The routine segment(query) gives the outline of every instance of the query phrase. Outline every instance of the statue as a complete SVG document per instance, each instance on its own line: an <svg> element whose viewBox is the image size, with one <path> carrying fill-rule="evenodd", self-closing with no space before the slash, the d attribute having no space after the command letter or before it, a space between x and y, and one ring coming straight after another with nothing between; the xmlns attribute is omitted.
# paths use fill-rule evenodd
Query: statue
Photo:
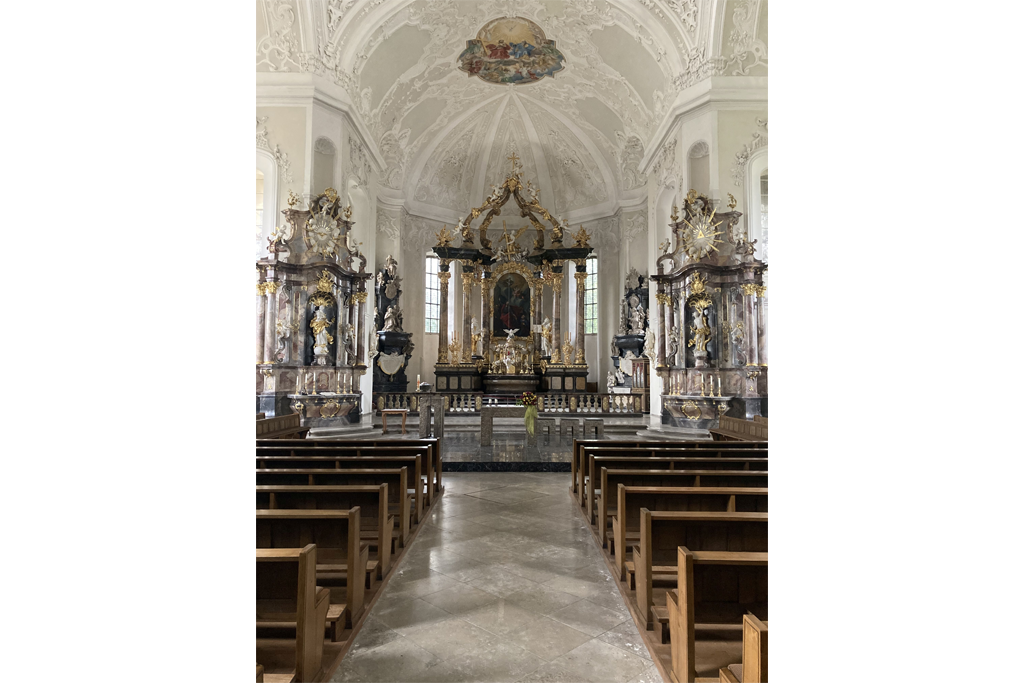
<svg viewBox="0 0 1024 683"><path fill-rule="evenodd" d="M389 306L385 314L383 331L388 332L388 331L401 332L401 327L399 319L399 313L397 305Z"/></svg>
<svg viewBox="0 0 1024 683"><path fill-rule="evenodd" d="M550 358L552 345L552 324L549 318L545 317L541 327L541 335L542 355Z"/></svg>
<svg viewBox="0 0 1024 683"><path fill-rule="evenodd" d="M674 327L669 334L669 348L666 359L666 363L671 366L676 366L676 357L679 349L680 339L679 327Z"/></svg>
<svg viewBox="0 0 1024 683"><path fill-rule="evenodd" d="M348 355L350 362L355 362L356 356L356 337L354 333L354 328L351 324L343 323L343 345Z"/></svg>
<svg viewBox="0 0 1024 683"><path fill-rule="evenodd" d="M507 333L506 344L514 343L514 336L518 329L518 328L509 330L511 329L507 329L503 330Z"/></svg>
<svg viewBox="0 0 1024 683"><path fill-rule="evenodd" d="M609 371L607 377L606 386L611 394L611 389L617 385L616 375L613 371Z"/></svg>
<svg viewBox="0 0 1024 683"><path fill-rule="evenodd" d="M659 244L659 248L663 255L667 255L669 253L671 244L670 240L667 237L664 241Z"/></svg>
<svg viewBox="0 0 1024 683"><path fill-rule="evenodd" d="M334 340L327 329L334 323L334 319L328 321L323 310L324 306L318 306L310 323L315 336L314 347L314 353L317 365L326 365L326 358L329 350L328 347Z"/></svg>
<svg viewBox="0 0 1024 683"><path fill-rule="evenodd" d="M655 333L652 329L648 329L646 333L646 337L642 355L648 358L653 364L656 360L656 346Z"/></svg>
<svg viewBox="0 0 1024 683"><path fill-rule="evenodd" d="M706 317L700 309L693 309L692 320L693 324L690 329L694 337L689 341L688 346L694 346L695 352L707 352L706 347L710 340L710 330Z"/></svg>
<svg viewBox="0 0 1024 683"><path fill-rule="evenodd" d="M626 375L619 367L615 372L615 377L618 384L621 384L625 382Z"/></svg>
<svg viewBox="0 0 1024 683"><path fill-rule="evenodd" d="M397 262L390 253L386 258L384 271L393 279L397 279Z"/></svg>
<svg viewBox="0 0 1024 683"><path fill-rule="evenodd" d="M758 240L749 241L742 238L736 242L736 253L742 262L747 263L754 261L755 248L754 246Z"/></svg>
<svg viewBox="0 0 1024 683"><path fill-rule="evenodd" d="M479 322L476 316L473 316L471 320L471 346L470 351L471 355L478 355L477 348L480 343L482 336L482 334Z"/></svg>
<svg viewBox="0 0 1024 683"><path fill-rule="evenodd" d="M632 308L630 315L630 328L629 333L635 335L640 335L644 333L644 324L646 320L646 314L640 305L639 299L635 295L629 298Z"/></svg>

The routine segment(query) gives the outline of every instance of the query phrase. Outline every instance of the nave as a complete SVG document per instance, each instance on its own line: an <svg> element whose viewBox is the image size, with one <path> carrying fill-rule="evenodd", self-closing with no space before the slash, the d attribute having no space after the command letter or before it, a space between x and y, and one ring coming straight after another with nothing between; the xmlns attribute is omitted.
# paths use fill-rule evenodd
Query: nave
<svg viewBox="0 0 1024 683"><path fill-rule="evenodd" d="M569 473L445 473L445 492L368 617L331 681L575 681L657 682L661 680L582 513L569 493Z"/></svg>

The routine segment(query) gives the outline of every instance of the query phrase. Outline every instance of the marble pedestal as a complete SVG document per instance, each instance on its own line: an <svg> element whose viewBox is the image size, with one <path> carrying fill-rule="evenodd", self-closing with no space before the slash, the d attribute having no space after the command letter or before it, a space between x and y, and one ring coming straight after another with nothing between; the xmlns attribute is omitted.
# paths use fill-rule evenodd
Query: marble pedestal
<svg viewBox="0 0 1024 683"><path fill-rule="evenodd" d="M403 366L393 375L386 374L381 366L379 355L373 358L373 392L378 393L403 393L408 391L408 381L406 371L410 355L406 355ZM407 332L377 331L377 338L378 347L382 354L390 355L395 354L404 354L412 334Z"/></svg>
<svg viewBox="0 0 1024 683"><path fill-rule="evenodd" d="M523 419L525 416L526 406L482 406L481 411L481 419L480 446L491 446L493 435L493 419L496 417L516 417ZM525 420L523 427L525 432Z"/></svg>
<svg viewBox="0 0 1024 683"><path fill-rule="evenodd" d="M681 428L706 430L718 427L719 417L725 411L720 411L718 407L731 408L731 402L738 400L731 396L717 397L694 395L670 395L662 397L662 425Z"/></svg>
<svg viewBox="0 0 1024 683"><path fill-rule="evenodd" d="M432 436L440 440L444 435L444 397L434 392L422 392L418 397L418 438L427 438ZM431 416L433 416L433 429L431 429L432 423Z"/></svg>
<svg viewBox="0 0 1024 683"><path fill-rule="evenodd" d="M584 393L586 389L586 382L588 371L587 366L548 366L542 380L542 391L561 393Z"/></svg>
<svg viewBox="0 0 1024 683"><path fill-rule="evenodd" d="M361 394L345 394L325 392L316 394L288 394L287 398L293 411L298 412L302 419L301 424L305 427L323 429L359 423L361 419L361 412L360 408Z"/></svg>
<svg viewBox="0 0 1024 683"><path fill-rule="evenodd" d="M462 392L481 391L483 387L480 372L474 364L465 365L435 366L436 390L442 392Z"/></svg>

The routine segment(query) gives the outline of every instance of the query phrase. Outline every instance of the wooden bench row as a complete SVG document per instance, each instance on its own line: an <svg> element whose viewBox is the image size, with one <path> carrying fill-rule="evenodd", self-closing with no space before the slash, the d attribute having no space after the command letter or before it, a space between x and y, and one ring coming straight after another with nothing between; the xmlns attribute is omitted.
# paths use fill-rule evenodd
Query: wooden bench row
<svg viewBox="0 0 1024 683"><path fill-rule="evenodd" d="M605 557L656 660L658 654L672 661L665 679L676 681L715 680L735 682L767 680L767 445L742 442L708 453L697 452L703 450L676 443L674 453L652 450L651 442L635 445L601 441L593 445L581 444L577 453L577 498L587 512L595 536L606 548Z"/></svg>
<svg viewBox="0 0 1024 683"><path fill-rule="evenodd" d="M709 430L712 437L716 442L729 442L768 441L768 427L766 419L747 420L722 416L719 422L719 427Z"/></svg>
<svg viewBox="0 0 1024 683"><path fill-rule="evenodd" d="M259 418L261 414L257 414L256 427L256 439L304 438L310 428L301 426L301 417L297 414L291 414L268 418Z"/></svg>

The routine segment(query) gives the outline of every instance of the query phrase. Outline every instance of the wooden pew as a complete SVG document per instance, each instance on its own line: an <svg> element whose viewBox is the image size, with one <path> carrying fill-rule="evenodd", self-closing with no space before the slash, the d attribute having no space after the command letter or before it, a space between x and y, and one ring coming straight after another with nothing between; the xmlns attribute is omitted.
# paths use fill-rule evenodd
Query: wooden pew
<svg viewBox="0 0 1024 683"><path fill-rule="evenodd" d="M719 670L719 683L767 683L768 679L767 657L768 653L768 628L767 623L752 615L748 614L743 617L742 659L740 664L733 664Z"/></svg>
<svg viewBox="0 0 1024 683"><path fill-rule="evenodd" d="M768 428L767 421L763 422L723 416L719 422L719 427L708 430L715 442L728 441L768 441Z"/></svg>
<svg viewBox="0 0 1024 683"><path fill-rule="evenodd" d="M277 627L292 627L296 628L294 661L290 663L291 671L283 670L289 663L277 662L281 670L264 673L264 667L276 658L261 648L261 640L257 638L257 658L265 661L264 665L257 664L257 680L265 679L312 681L321 675L325 623L330 605L330 591L316 585L317 550L315 545L308 544L301 548L256 548L256 628Z"/></svg>
<svg viewBox="0 0 1024 683"><path fill-rule="evenodd" d="M677 589L668 591L666 597L671 635L672 676L680 683L693 683L697 675L696 636L697 631L724 633L746 631L745 615L751 614L767 620L768 596L768 552L735 552L693 551L681 546L677 550ZM750 673L757 671L757 665L752 663Z"/></svg>
<svg viewBox="0 0 1024 683"><path fill-rule="evenodd" d="M256 420L256 439L304 438L310 428L301 426L301 418L297 413Z"/></svg>
<svg viewBox="0 0 1024 683"><path fill-rule="evenodd" d="M256 456L256 472L304 471L311 474L315 471L319 473L338 472L354 469L390 469L407 468L409 472L406 477L406 495L412 490L413 502L413 521L418 524L423 520L424 510L424 501L423 486L416 487L413 483L420 480L420 459L415 456L370 456L357 458L349 456L327 456L323 459ZM342 484L347 483L335 477L327 481L324 477L310 478L307 483L331 483ZM289 481L284 483L302 484L302 481Z"/></svg>
<svg viewBox="0 0 1024 683"><path fill-rule="evenodd" d="M375 578L383 579L389 572L392 554L397 552L396 517L389 514L388 497L388 485L384 483L375 486L256 486L256 509L310 509L343 510L359 507L361 511L361 539L370 543L371 550L376 547L376 558L371 558L367 566L367 589L372 589Z"/></svg>
<svg viewBox="0 0 1024 683"><path fill-rule="evenodd" d="M710 448L716 450L735 448L758 448L767 449L767 442L746 442L742 443L728 442L717 442L709 440L697 441L684 441L664 442L648 440L610 440L588 439L574 439L571 466L572 477L571 486L572 491L577 493L577 497L582 503L582 494L580 490L581 478L586 473L581 464L582 452L585 448L597 448L601 447L625 449L632 448L646 448L650 447L675 448L686 450L700 450Z"/></svg>
<svg viewBox="0 0 1024 683"><path fill-rule="evenodd" d="M399 534L399 544L404 548L408 540L411 529L412 513L411 497L407 492L408 471L406 467L396 468L329 469L278 469L256 470L256 486L305 486L328 485L353 486L378 486L383 483L388 485L389 512L396 514L398 518Z"/></svg>
<svg viewBox="0 0 1024 683"><path fill-rule="evenodd" d="M604 490L599 488L602 484L600 469L645 470L669 470L713 472L745 472L743 476L726 481L720 477L708 478L708 484L696 479L693 483L686 483L681 480L675 484L648 484L657 485L698 486L703 485L767 486L767 469L760 469L766 462L740 458L721 458L712 463L693 461L686 457L670 458L624 458L604 456L588 456L588 467L593 485L587 484L586 511L590 523L595 524L599 502L598 491L603 498ZM608 495L615 496L613 487Z"/></svg>
<svg viewBox="0 0 1024 683"><path fill-rule="evenodd" d="M352 627L362 614L364 602L366 565L369 551L368 544L360 540L360 509L356 507L346 511L328 510L256 510L256 534L257 548L293 548L304 543L313 543L317 545L316 574L318 581L345 581L345 600L343 604L336 600L328 611L327 620L331 628L331 637L334 642L341 640L342 626Z"/></svg>
<svg viewBox="0 0 1024 683"><path fill-rule="evenodd" d="M433 480L433 489L429 499L431 503L436 496L441 494L443 488L441 446L438 438L412 439L403 439L397 442L393 439L386 439L378 437L343 440L315 439L295 439L257 440L257 446L296 446L304 448L342 448L384 446L398 446L402 447L417 446L428 446L432 462Z"/></svg>
<svg viewBox="0 0 1024 683"><path fill-rule="evenodd" d="M424 453L416 454L401 454L382 448L383 452L365 453L358 455L343 454L333 450L319 454L297 453L293 455L279 453L276 449L257 447L256 463L257 469L343 469L372 467L385 468L409 467L409 475L407 483L413 491L414 522L418 523L422 520L425 508L425 489L421 478L426 458Z"/></svg>
<svg viewBox="0 0 1024 683"><path fill-rule="evenodd" d="M620 580L627 580L631 587L635 584L627 575L626 563L627 549L639 541L640 525L640 509L645 508L654 511L709 511L732 512L768 512L768 489L757 487L676 487L633 485L618 483L615 487L617 491L617 504L615 514L609 513L612 529L612 539L609 543L609 550L613 557ZM638 475L643 482L648 475L648 471Z"/></svg>
<svg viewBox="0 0 1024 683"><path fill-rule="evenodd" d="M691 449L656 447L623 449L619 448L587 447L581 450L581 459L579 463L579 492L577 499L581 506L586 508L592 486L596 488L596 482L591 477L595 474L591 471L590 462L594 457L646 458L659 457L680 457L713 458L717 461L724 461L736 459L755 459L762 463L753 467L767 470L767 460L768 454L766 449L729 448L721 449Z"/></svg>
<svg viewBox="0 0 1024 683"><path fill-rule="evenodd" d="M640 543L632 548L636 572L636 596L638 611L648 630L654 626L654 580L674 582L676 578L677 549L680 545L698 551L768 552L768 513L732 512L654 512L642 507Z"/></svg>

